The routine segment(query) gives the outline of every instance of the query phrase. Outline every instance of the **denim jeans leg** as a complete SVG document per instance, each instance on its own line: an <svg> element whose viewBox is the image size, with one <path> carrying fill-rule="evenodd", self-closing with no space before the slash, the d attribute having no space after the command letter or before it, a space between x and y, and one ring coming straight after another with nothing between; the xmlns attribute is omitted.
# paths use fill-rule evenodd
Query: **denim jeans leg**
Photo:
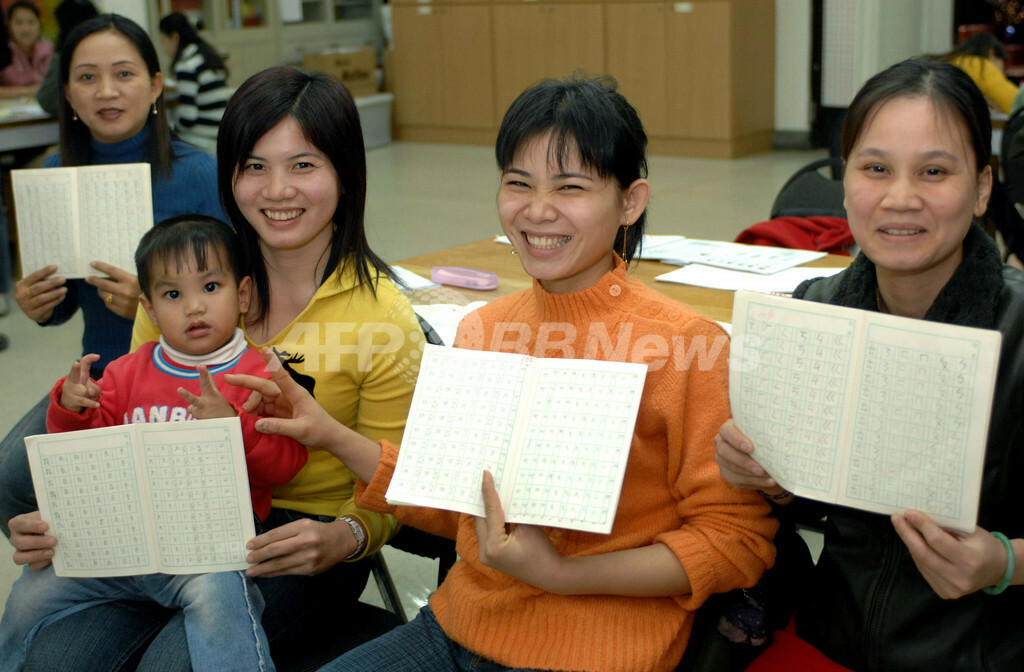
<svg viewBox="0 0 1024 672"><path fill-rule="evenodd" d="M300 652L311 646L317 646L318 640L309 638L309 632L322 623L326 612L337 626L334 637L345 638L349 629L346 619L364 589L370 569L366 560L354 563L339 563L330 569L314 576L287 575L270 578L259 578L255 581L266 603L262 621L274 660L279 662L292 660ZM176 613L149 646L138 666L137 672L188 672L192 669L181 615ZM322 519L320 517L275 507L261 525L263 532L302 518Z"/></svg>
<svg viewBox="0 0 1024 672"><path fill-rule="evenodd" d="M266 637L260 621L264 606L263 598L253 582L240 571L186 575L168 575L156 574L138 578L139 582L155 600L164 606L182 609L190 659L195 672L274 672Z"/></svg>
<svg viewBox="0 0 1024 672"><path fill-rule="evenodd" d="M0 621L0 672L17 672L22 669L29 648L37 633L50 624L100 603L116 600L131 595L132 583L130 578L78 578L57 576L52 565L42 570L32 571L26 567L20 577L14 582Z"/></svg>
<svg viewBox="0 0 1024 672"><path fill-rule="evenodd" d="M459 672L454 656L453 643L445 634L437 622L429 606L425 606L413 620L386 633L352 650L321 668L318 672Z"/></svg>
<svg viewBox="0 0 1024 672"><path fill-rule="evenodd" d="M0 444L0 530L9 538L10 534L8 523L10 519L20 514L31 512L38 508L36 501L24 440L26 436L46 433L46 415L49 405L49 395L35 405L10 431Z"/></svg>

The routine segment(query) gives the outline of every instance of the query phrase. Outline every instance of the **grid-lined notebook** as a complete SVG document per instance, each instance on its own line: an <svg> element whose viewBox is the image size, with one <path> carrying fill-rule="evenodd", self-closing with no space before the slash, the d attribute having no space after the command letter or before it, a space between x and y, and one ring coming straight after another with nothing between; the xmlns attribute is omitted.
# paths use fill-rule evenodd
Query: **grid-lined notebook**
<svg viewBox="0 0 1024 672"><path fill-rule="evenodd" d="M786 489L802 496L881 513L898 513L910 509L922 510L942 525L970 532L975 528L983 462L1001 341L1000 332L945 324L749 292L737 292L734 303L730 360L730 401L736 422L754 444L754 458Z"/></svg>
<svg viewBox="0 0 1024 672"><path fill-rule="evenodd" d="M142 423L25 437L41 517L50 524L50 533L58 539L52 563L59 576L106 577L153 573L182 574L247 569L245 545L255 534L240 422L238 417L165 423Z"/></svg>
<svg viewBox="0 0 1024 672"><path fill-rule="evenodd" d="M425 351L395 471L387 493L388 502L453 510L483 517L484 511L481 488L483 470L491 471L508 521L607 533L613 525L647 370L646 365L592 360L534 358L522 355L427 346Z"/></svg>
<svg viewBox="0 0 1024 672"><path fill-rule="evenodd" d="M134 163L58 168L11 170L12 186L16 208L19 246L23 269L34 271L51 264L58 265L57 274L73 279L99 273L88 264L93 261L103 261L124 270L135 273L134 253L143 234L153 226L150 163Z"/></svg>

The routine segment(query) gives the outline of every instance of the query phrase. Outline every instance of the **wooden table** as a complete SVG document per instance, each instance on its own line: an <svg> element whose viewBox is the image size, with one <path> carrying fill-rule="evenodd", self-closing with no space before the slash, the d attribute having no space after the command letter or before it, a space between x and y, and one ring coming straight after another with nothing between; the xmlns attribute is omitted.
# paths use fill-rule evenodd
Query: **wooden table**
<svg viewBox="0 0 1024 672"><path fill-rule="evenodd" d="M499 278L499 287L493 291L481 291L458 288L444 288L444 302L464 305L475 300L489 301L531 287L533 281L523 270L518 257L512 254L512 246L484 240L402 260L394 263L426 278L430 277L432 266L440 265L470 267L495 272ZM731 323L733 291L712 289L653 280L657 276L673 270L678 266L643 260L630 266L630 274L669 297L691 306L715 320ZM830 255L811 262L805 266L834 268L847 266L852 259L845 256ZM412 303L439 303L435 290L420 290L411 294Z"/></svg>
<svg viewBox="0 0 1024 672"><path fill-rule="evenodd" d="M37 104L30 104L22 100L0 101L0 153L35 147L45 147L56 143L59 139L59 121L42 111Z"/></svg>

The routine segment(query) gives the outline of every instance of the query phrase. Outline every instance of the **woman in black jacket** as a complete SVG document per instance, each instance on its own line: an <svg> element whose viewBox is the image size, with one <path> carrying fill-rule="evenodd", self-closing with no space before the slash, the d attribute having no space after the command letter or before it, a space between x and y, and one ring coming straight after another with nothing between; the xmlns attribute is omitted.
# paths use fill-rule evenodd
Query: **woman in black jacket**
<svg viewBox="0 0 1024 672"><path fill-rule="evenodd" d="M986 212L992 182L989 115L983 95L964 72L944 62L908 60L871 78L851 103L842 136L845 201L852 233L862 251L847 270L833 277L806 282L793 295L798 298L928 320L1002 331L1002 349L987 443L977 528L969 534L945 530L918 510L888 516L802 500L785 491L757 462L757 447L729 420L716 438L717 460L723 477L736 487L760 490L784 517L809 509L827 516L823 550L810 583L809 597L796 614L796 639L782 636L753 667L759 670L791 668L815 653L807 642L837 664L856 670L1019 670L1024 659L1024 518L1019 490L1024 478L1024 273L1003 265L997 247L973 220ZM793 648L779 650L783 641Z"/></svg>

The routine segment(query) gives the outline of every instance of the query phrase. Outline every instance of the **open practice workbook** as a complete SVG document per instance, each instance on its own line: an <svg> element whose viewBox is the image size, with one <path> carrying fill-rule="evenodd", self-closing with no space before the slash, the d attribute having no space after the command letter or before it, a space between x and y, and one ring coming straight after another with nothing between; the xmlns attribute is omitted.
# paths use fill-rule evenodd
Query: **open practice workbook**
<svg viewBox="0 0 1024 672"><path fill-rule="evenodd" d="M1000 332L927 321L749 292L737 292L734 302L730 362L730 402L737 424L754 444L754 457L782 486L798 495L880 513L899 513L911 508L923 511L944 526L966 531L975 530L983 463L1001 340Z"/></svg>
<svg viewBox="0 0 1024 672"><path fill-rule="evenodd" d="M52 562L59 576L106 577L154 573L183 574L246 569L246 543L255 535L252 508L239 418L228 418L161 423L142 423L26 437L26 446L41 515L58 541Z"/></svg>
<svg viewBox="0 0 1024 672"><path fill-rule="evenodd" d="M614 520L647 370L642 364L588 360L535 358L523 355L426 346L395 470L386 495L390 503L433 507L483 516L482 471L492 472L507 521L606 533L610 533Z"/></svg>
<svg viewBox="0 0 1024 672"><path fill-rule="evenodd" d="M57 274L70 278L79 278L99 273L88 264L93 261L102 261L134 274L134 253L143 234L153 226L150 164L133 163L58 168L11 170L12 186L16 209L19 246L22 267L31 272L52 264L58 265Z"/></svg>

